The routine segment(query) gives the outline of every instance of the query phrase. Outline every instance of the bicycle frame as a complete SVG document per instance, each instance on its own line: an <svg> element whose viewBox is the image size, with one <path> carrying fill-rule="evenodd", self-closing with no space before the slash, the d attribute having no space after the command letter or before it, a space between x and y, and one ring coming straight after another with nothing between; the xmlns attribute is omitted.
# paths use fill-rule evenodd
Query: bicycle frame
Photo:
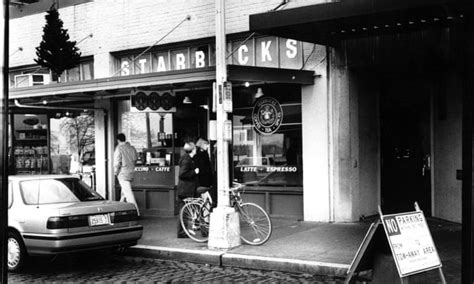
<svg viewBox="0 0 474 284"><path fill-rule="evenodd" d="M241 239L246 243L252 245L260 245L266 242L270 237L272 229L271 221L268 215L263 208L252 202L244 203L240 190L245 186L237 183L235 186L229 190L230 205L238 212L241 231ZM185 204L181 210L180 215L180 221L186 234L192 239L199 242L203 242L207 241L209 230L211 202L209 198L197 197L199 198L188 198L184 199ZM185 213L188 218L184 220Z"/></svg>

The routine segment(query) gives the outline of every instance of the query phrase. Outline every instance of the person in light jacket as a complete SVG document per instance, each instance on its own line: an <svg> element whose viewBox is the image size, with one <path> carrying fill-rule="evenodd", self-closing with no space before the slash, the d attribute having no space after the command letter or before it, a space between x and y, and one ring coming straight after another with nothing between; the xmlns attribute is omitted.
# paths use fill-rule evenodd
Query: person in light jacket
<svg viewBox="0 0 474 284"><path fill-rule="evenodd" d="M121 187L121 197L120 201L130 202L136 205L138 217L140 214L137 203L132 190L131 184L132 180L133 182L135 165L138 158L137 150L128 142L126 142L125 134L121 133L117 135L117 140L118 144L115 150L114 155L114 174L116 175Z"/></svg>

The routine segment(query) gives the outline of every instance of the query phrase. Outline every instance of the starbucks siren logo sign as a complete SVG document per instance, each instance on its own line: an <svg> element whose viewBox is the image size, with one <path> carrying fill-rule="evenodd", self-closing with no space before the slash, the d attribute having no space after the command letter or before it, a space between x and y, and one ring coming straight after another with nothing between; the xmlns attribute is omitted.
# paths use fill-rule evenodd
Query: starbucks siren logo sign
<svg viewBox="0 0 474 284"><path fill-rule="evenodd" d="M268 135L272 134L277 131L282 123L283 117L283 112L281 106L277 100L271 97L262 97L255 102L252 113L252 120L254 127L256 131L263 135Z"/></svg>

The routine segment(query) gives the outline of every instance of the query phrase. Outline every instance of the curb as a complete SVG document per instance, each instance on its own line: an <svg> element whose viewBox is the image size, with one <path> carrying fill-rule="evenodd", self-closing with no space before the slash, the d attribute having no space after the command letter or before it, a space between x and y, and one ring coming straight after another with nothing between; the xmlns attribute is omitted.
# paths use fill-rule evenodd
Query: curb
<svg viewBox="0 0 474 284"><path fill-rule="evenodd" d="M284 258L268 257L230 253L227 251L217 251L206 249L199 250L193 249L185 249L144 245L143 245L137 245L127 249L126 254L130 256L164 259L168 260L183 261L229 267L235 267L251 269L271 270L298 273L306 273L322 275L339 276L345 277L350 265L344 264L331 263Z"/></svg>
<svg viewBox="0 0 474 284"><path fill-rule="evenodd" d="M345 264L329 263L323 262L302 260L286 258L267 257L259 256L227 253L222 256L222 266L233 266L252 269L274 270L281 271L299 273L307 273L320 275L339 276L346 276L346 273L350 266Z"/></svg>
<svg viewBox="0 0 474 284"><path fill-rule="evenodd" d="M131 247L126 251L127 255L161 259L185 261L197 263L203 263L221 266L221 257L223 252L207 250L207 249L203 250L183 249L164 247L153 246L143 245L138 245Z"/></svg>

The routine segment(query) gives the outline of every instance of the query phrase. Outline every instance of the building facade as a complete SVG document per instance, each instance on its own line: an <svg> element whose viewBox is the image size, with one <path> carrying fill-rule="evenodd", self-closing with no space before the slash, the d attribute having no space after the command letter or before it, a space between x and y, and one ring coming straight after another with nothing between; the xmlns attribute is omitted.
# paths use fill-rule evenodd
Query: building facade
<svg viewBox="0 0 474 284"><path fill-rule="evenodd" d="M435 30L397 30L368 37L352 37L334 44L330 40L313 41L322 31L310 27L298 33L291 24L262 29L251 20L276 9L280 12L306 8L315 10L329 4L324 1L232 1L226 1L227 56L232 128L230 169L233 179L247 185L246 198L262 205L272 216L324 222L355 221L378 213L378 205L384 212L411 211L416 200L427 215L461 223L461 180L458 174L462 168L462 84L460 58L456 56L456 34L449 25ZM111 199L117 199L116 182L113 175L113 152L116 134L123 132L140 153L133 190L144 214L171 216L175 214L176 165L184 142L202 137L214 140L213 85L215 78L215 1L110 1L58 1L60 16L72 39L77 41L82 55L81 65L65 73L59 83L20 86L14 77L44 74L42 80L48 80L48 70L40 70L34 65L35 49L41 40L45 12L51 6L51 1L40 1L27 7L12 7L10 27L10 64L12 112L22 114L44 110L50 119L60 110L78 110L82 108L93 111L95 120L95 162L97 191Z"/></svg>

